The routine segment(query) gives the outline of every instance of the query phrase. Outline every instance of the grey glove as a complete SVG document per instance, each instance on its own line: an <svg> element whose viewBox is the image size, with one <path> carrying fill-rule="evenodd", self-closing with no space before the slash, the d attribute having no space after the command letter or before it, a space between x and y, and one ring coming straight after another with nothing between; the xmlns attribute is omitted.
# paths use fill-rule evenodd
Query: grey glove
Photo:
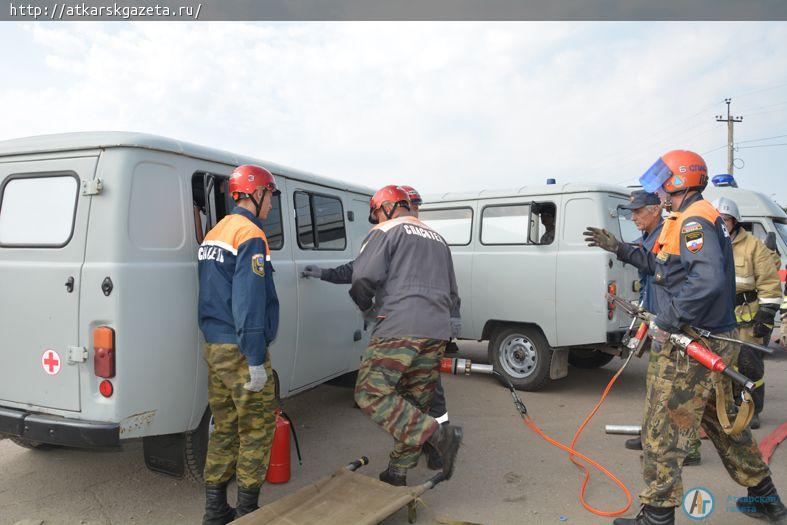
<svg viewBox="0 0 787 525"><path fill-rule="evenodd" d="M307 278L321 278L322 274L322 268L316 265L307 265L301 274L302 277Z"/></svg>
<svg viewBox="0 0 787 525"><path fill-rule="evenodd" d="M609 252L616 253L620 243L618 240L609 230L592 227L587 227L583 233L587 245L593 247L599 247Z"/></svg>
<svg viewBox="0 0 787 525"><path fill-rule="evenodd" d="M461 331L462 325L461 318L455 317L450 317L450 323L451 339L455 339L459 337Z"/></svg>
<svg viewBox="0 0 787 525"><path fill-rule="evenodd" d="M258 392L263 389L268 379L267 374L263 365L258 365L254 366L250 365L249 367L250 381L243 385L246 390L253 392Z"/></svg>

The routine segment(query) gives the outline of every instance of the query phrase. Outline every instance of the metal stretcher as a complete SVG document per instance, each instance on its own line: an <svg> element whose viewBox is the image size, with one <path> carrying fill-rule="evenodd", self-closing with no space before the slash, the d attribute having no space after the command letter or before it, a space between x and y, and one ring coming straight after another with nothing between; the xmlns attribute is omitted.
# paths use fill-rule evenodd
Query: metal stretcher
<svg viewBox="0 0 787 525"><path fill-rule="evenodd" d="M416 503L418 497L444 480L442 471L424 483L415 486L397 487L363 475L355 471L368 463L368 457L362 457L328 476L296 492L264 506L252 513L235 520L232 524L243 525L344 525L348 524L369 525L377 524L407 505L408 509L408 521L414 524L417 518Z"/></svg>

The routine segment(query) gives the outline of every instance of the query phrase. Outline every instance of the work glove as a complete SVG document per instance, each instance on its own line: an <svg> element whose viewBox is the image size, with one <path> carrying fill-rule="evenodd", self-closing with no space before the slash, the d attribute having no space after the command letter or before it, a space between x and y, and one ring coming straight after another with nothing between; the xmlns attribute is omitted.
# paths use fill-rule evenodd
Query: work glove
<svg viewBox="0 0 787 525"><path fill-rule="evenodd" d="M650 322L649 328L650 330L650 335L653 340L661 345L666 344L669 340L671 333L662 329L656 324L655 320Z"/></svg>
<svg viewBox="0 0 787 525"><path fill-rule="evenodd" d="M253 392L258 392L263 389L268 379L267 374L263 365L255 365L257 366L250 365L249 367L250 381L243 385L246 390Z"/></svg>
<svg viewBox="0 0 787 525"><path fill-rule="evenodd" d="M459 337L461 331L462 325L461 318L455 317L450 317L450 325L451 339L455 339Z"/></svg>
<svg viewBox="0 0 787 525"><path fill-rule="evenodd" d="M305 278L321 278L322 274L322 268L316 265L307 265L302 272L301 276Z"/></svg>
<svg viewBox="0 0 787 525"><path fill-rule="evenodd" d="M758 337L767 338L766 344L768 344L774 324L774 318L776 313L776 309L770 305L760 305L758 310L753 320L753 336Z"/></svg>
<svg viewBox="0 0 787 525"><path fill-rule="evenodd" d="M587 245L593 247L599 247L609 252L616 253L620 243L616 237L610 232L608 230L592 227L587 227L583 233Z"/></svg>

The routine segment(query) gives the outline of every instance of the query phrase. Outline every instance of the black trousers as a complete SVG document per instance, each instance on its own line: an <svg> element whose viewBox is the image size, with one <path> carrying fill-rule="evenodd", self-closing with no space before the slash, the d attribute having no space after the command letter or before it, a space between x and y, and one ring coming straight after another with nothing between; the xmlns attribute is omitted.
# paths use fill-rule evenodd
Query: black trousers
<svg viewBox="0 0 787 525"><path fill-rule="evenodd" d="M431 417L438 418L447 413L445 394L440 376L438 377L437 386L433 396L432 403L428 413Z"/></svg>
<svg viewBox="0 0 787 525"><path fill-rule="evenodd" d="M762 379L764 375L764 362L762 353L747 346L741 345L738 361L738 368L739 372L755 382ZM765 387L764 385L752 391L752 396L755 406L755 413L759 414L764 409L765 395ZM739 404L739 389L736 392L736 399Z"/></svg>

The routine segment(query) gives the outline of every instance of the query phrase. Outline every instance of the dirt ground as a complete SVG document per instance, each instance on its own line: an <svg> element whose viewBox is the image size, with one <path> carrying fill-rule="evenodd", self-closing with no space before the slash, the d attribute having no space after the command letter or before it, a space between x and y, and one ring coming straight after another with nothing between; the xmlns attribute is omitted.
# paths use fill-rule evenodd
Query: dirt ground
<svg viewBox="0 0 787 525"><path fill-rule="evenodd" d="M507 391L489 376L454 377L444 377L451 421L464 426L465 438L454 478L424 495L418 523L435 523L438 516L486 524L610 524L613 518L600 518L585 511L577 500L582 478L565 454L545 443L521 423ZM201 486L149 472L144 466L141 441L126 443L120 451L88 451L57 448L39 451L24 450L8 440L0 441L0 524L114 524L163 525L200 522L204 500ZM391 440L354 407L351 389L325 385L286 400L286 410L295 421L304 457L303 466L294 463L292 479L288 484L263 487L261 503L269 502L321 478L359 456L368 455L372 463L361 471L374 477L386 464ZM586 430L577 448L617 474L635 495L642 488L639 453L622 448L625 436L605 435L604 424L639 424L644 396L645 361L634 359L611 393L605 405ZM568 377L537 393L521 393L534 419L550 436L567 443L621 362L617 359L598 370L570 369ZM684 469L684 487L704 486L715 496L715 509L707 523L726 525L758 522L726 510L728 497L746 494L727 475L711 444L704 441L702 465ZM787 353L767 359L767 403L762 428L754 433L761 439L787 419ZM587 495L593 505L609 511L620 507L625 501L616 486L594 473ZM787 450L776 450L771 464L777 486L787 494ZM479 343L463 343L459 355L486 363L486 346ZM431 473L421 466L410 474L410 482L425 480ZM405 509L383 522L388 525L408 523ZM679 511L678 523L692 522ZM633 515L638 507L636 500L629 514Z"/></svg>

